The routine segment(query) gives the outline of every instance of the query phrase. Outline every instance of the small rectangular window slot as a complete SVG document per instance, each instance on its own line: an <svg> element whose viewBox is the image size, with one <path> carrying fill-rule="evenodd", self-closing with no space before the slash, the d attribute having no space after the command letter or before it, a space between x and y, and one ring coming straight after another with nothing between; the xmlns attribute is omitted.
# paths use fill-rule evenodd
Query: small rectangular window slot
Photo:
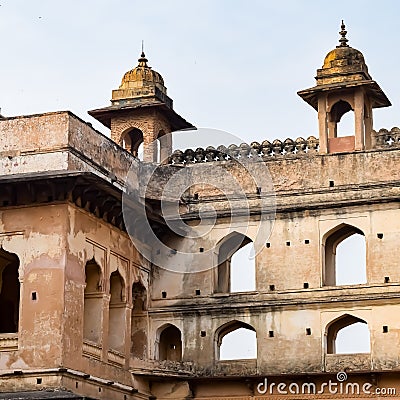
<svg viewBox="0 0 400 400"><path fill-rule="evenodd" d="M34 301L38 300L37 299L37 292L32 292L31 295L31 299Z"/></svg>
<svg viewBox="0 0 400 400"><path fill-rule="evenodd" d="M203 331L200 332L200 336L202 337L206 337L206 331L201 330Z"/></svg>
<svg viewBox="0 0 400 400"><path fill-rule="evenodd" d="M388 333L388 326L383 326L383 333Z"/></svg>
<svg viewBox="0 0 400 400"><path fill-rule="evenodd" d="M166 291L162 291L161 295L162 293L162 298L166 298L167 296L167 292Z"/></svg>
<svg viewBox="0 0 400 400"><path fill-rule="evenodd" d="M291 245L290 241L287 241L286 244L286 246L290 246Z"/></svg>
<svg viewBox="0 0 400 400"><path fill-rule="evenodd" d="M75 385L76 388L78 388L78 382L76 382Z"/></svg>
<svg viewBox="0 0 400 400"><path fill-rule="evenodd" d="M311 335L311 328L306 328L306 335Z"/></svg>
<svg viewBox="0 0 400 400"><path fill-rule="evenodd" d="M384 279L384 283L389 283L390 281L390 277L386 276Z"/></svg>
<svg viewBox="0 0 400 400"><path fill-rule="evenodd" d="M329 183L329 187L334 187L335 184L333 180L330 180Z"/></svg>
<svg viewBox="0 0 400 400"><path fill-rule="evenodd" d="M304 243L307 244L309 244L311 242L307 239L305 239Z"/></svg>
<svg viewBox="0 0 400 400"><path fill-rule="evenodd" d="M195 293L198 297L201 293L200 289L196 289L195 292Z"/></svg>
<svg viewBox="0 0 400 400"><path fill-rule="evenodd" d="M200 253L203 253L204 252L204 248L202 247L199 248Z"/></svg>
<svg viewBox="0 0 400 400"><path fill-rule="evenodd" d="M102 390L101 387L98 388L99 394Z"/></svg>
<svg viewBox="0 0 400 400"><path fill-rule="evenodd" d="M269 248L271 247L271 243L267 242L269 243L266 243L266 247Z"/></svg>
<svg viewBox="0 0 400 400"><path fill-rule="evenodd" d="M378 239L383 239L383 233L378 233L377 235Z"/></svg>
<svg viewBox="0 0 400 400"><path fill-rule="evenodd" d="M198 193L194 193L193 198L195 199L193 200L198 200L199 198L199 194Z"/></svg>
<svg viewBox="0 0 400 400"><path fill-rule="evenodd" d="M274 337L274 331L269 331L269 333L268 333L270 338Z"/></svg>
<svg viewBox="0 0 400 400"><path fill-rule="evenodd" d="M304 289L308 289L309 288L309 284L310 283L307 282L303 283L303 287Z"/></svg>
<svg viewBox="0 0 400 400"><path fill-rule="evenodd" d="M42 378L36 378L36 382L38 385L42 384Z"/></svg>
<svg viewBox="0 0 400 400"><path fill-rule="evenodd" d="M257 187L257 194L260 195L261 193L261 187Z"/></svg>
<svg viewBox="0 0 400 400"><path fill-rule="evenodd" d="M269 285L270 292L271 291L275 291L275 285L271 284L273 285Z"/></svg>

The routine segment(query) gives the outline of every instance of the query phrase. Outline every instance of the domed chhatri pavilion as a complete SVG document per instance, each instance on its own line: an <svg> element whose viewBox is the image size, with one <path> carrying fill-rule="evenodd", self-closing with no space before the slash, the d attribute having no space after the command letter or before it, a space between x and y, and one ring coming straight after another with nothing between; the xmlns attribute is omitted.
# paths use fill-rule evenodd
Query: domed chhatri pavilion
<svg viewBox="0 0 400 400"><path fill-rule="evenodd" d="M399 258L400 220L400 129L374 131L372 109L391 105L380 86L371 78L361 52L349 46L343 23L338 46L328 53L312 87L297 93L318 112L319 133L311 137L172 151L171 131L195 128L175 111L161 75L151 68L143 52L136 67L126 73L109 106L88 112L110 130L110 139L70 112L53 112L28 116L0 117L0 399L48 399L161 400L172 399L225 400L325 398L332 399L397 397L400 392L400 277ZM271 233L262 243L251 263L238 262L238 252L259 242L264 213L275 214ZM176 217L163 214L164 193L172 182L186 190L178 196ZM343 137L338 127L345 113L354 113L354 130ZM354 239L361 245L351 247L351 260L339 258L344 244ZM274 193L255 183L255 176L272 180ZM183 234L201 223L205 233L199 237ZM227 352L227 342L245 331L247 340L241 339ZM239 291L234 283L250 277L250 283ZM175 232L172 224L183 221L186 230ZM225 182L223 195L210 186ZM157 241L147 241L145 225ZM225 176L235 179L239 187L229 185ZM213 219L202 211L208 207L214 210ZM357 271L357 280L341 273ZM263 208L273 196L274 208ZM134 226L135 240L131 241L129 226ZM137 154L143 144L143 161ZM239 353L251 346L253 353ZM243 174L243 163L251 174ZM182 264L182 254L189 254Z"/></svg>

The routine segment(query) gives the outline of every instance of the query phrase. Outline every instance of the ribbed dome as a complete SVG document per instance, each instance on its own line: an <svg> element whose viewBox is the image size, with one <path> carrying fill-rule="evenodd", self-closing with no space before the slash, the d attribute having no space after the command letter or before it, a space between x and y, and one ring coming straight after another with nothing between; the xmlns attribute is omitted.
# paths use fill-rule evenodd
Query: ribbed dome
<svg viewBox="0 0 400 400"><path fill-rule="evenodd" d="M364 55L359 51L351 47L347 46L339 46L332 50L326 55L322 68L323 69L333 68L338 67L352 65L365 65Z"/></svg>
<svg viewBox="0 0 400 400"><path fill-rule="evenodd" d="M138 60L139 63L137 67L125 73L120 86L120 89L126 89L140 87L150 84L151 85L158 84L164 86L164 82L162 76L157 72L147 65L148 60L145 57L144 51L141 56Z"/></svg>

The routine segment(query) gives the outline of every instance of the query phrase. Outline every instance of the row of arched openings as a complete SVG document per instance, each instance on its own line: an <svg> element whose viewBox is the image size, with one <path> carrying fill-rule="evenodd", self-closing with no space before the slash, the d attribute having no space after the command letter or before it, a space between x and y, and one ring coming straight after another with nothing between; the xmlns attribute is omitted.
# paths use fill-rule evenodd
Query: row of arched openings
<svg viewBox="0 0 400 400"><path fill-rule="evenodd" d="M102 339L103 315L103 298L104 292L102 274L101 269L94 259L87 263L85 268L86 284L84 292L84 318L83 335L84 339L100 345ZM127 300L125 294L125 283L123 278L118 270L111 272L110 278L109 291L110 298L108 306L108 347L113 350L124 352L125 340L124 334L126 323L126 306ZM132 326L132 345L131 350L132 356L139 358L144 358L146 354L146 334L140 331L145 329L145 324L138 325L137 318L147 309L147 299L146 290L141 282L135 282L132 286L132 318L131 322Z"/></svg>
<svg viewBox="0 0 400 400"><path fill-rule="evenodd" d="M130 153L137 158L142 161L144 157L144 136L142 131L138 128L134 128L128 130L122 134L121 139L121 146ZM158 138L154 140L154 142L152 145L156 147L154 151L156 155L156 159L154 161L159 163L161 160L161 142L165 133L162 129L158 134Z"/></svg>
<svg viewBox="0 0 400 400"><path fill-rule="evenodd" d="M359 228L346 224L340 224L327 233L323 239L323 284L327 286L362 284L367 282L366 269L366 245L364 233ZM221 241L218 246L218 272L216 292L233 292L252 291L256 290L256 265L254 245L250 238L237 232L233 232Z"/></svg>
<svg viewBox="0 0 400 400"><path fill-rule="evenodd" d="M327 325L325 332L325 350L326 354L347 354L370 353L370 334L367 322L361 318L348 314L344 314ZM215 356L216 360L226 360L257 359L257 334L255 329L249 324L236 320L225 324L216 330L215 335ZM169 324L157 335L156 350L156 358L160 360L181 361L182 357L182 341L180 329L173 325Z"/></svg>

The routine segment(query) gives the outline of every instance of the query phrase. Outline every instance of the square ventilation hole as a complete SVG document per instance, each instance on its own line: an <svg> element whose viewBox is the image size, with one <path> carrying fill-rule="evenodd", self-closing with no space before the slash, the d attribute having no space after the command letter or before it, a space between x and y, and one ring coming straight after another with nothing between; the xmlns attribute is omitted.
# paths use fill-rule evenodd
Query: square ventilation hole
<svg viewBox="0 0 400 400"><path fill-rule="evenodd" d="M386 276L384 278L384 283L389 283L390 281L390 277Z"/></svg>
<svg viewBox="0 0 400 400"><path fill-rule="evenodd" d="M383 326L383 333L388 333L389 329L388 330L388 326Z"/></svg>
<svg viewBox="0 0 400 400"><path fill-rule="evenodd" d="M199 248L200 253L203 253L204 252L204 248L202 247Z"/></svg>
<svg viewBox="0 0 400 400"><path fill-rule="evenodd" d="M274 331L269 331L268 335L269 335L270 338L274 337Z"/></svg>
<svg viewBox="0 0 400 400"><path fill-rule="evenodd" d="M329 187L334 187L335 184L333 180L330 180L329 183Z"/></svg>
<svg viewBox="0 0 400 400"><path fill-rule="evenodd" d="M306 335L311 335L311 328L306 328Z"/></svg>
<svg viewBox="0 0 400 400"><path fill-rule="evenodd" d="M271 245L268 241L268 243L266 243L266 247L269 248L271 247Z"/></svg>
<svg viewBox="0 0 400 400"><path fill-rule="evenodd" d="M305 239L304 243L307 244L311 243L310 242L309 239Z"/></svg>
<svg viewBox="0 0 400 400"><path fill-rule="evenodd" d="M275 285L269 285L270 292L271 291L275 291Z"/></svg>
<svg viewBox="0 0 400 400"><path fill-rule="evenodd" d="M286 244L286 246L290 246L291 245L290 241L287 241Z"/></svg>
<svg viewBox="0 0 400 400"><path fill-rule="evenodd" d="M36 378L36 382L38 385L42 384L42 378Z"/></svg>
<svg viewBox="0 0 400 400"><path fill-rule="evenodd" d="M198 193L194 193L193 198L195 199L193 200L198 200L199 198L199 194Z"/></svg>
<svg viewBox="0 0 400 400"><path fill-rule="evenodd" d="M32 291L31 296L32 301L36 301L37 299L37 292L33 292Z"/></svg>
<svg viewBox="0 0 400 400"><path fill-rule="evenodd" d="M383 239L383 233L378 233L377 235L378 239Z"/></svg>
<svg viewBox="0 0 400 400"><path fill-rule="evenodd" d="M261 189L262 191L261 187L257 187L257 194L260 195L261 193Z"/></svg>
<svg viewBox="0 0 400 400"><path fill-rule="evenodd" d="M308 289L309 288L309 284L310 283L307 282L303 283L303 287L304 289Z"/></svg>
<svg viewBox="0 0 400 400"><path fill-rule="evenodd" d="M161 296L162 294L162 298L166 298L167 296L167 292L166 291L162 291Z"/></svg>
<svg viewBox="0 0 400 400"><path fill-rule="evenodd" d="M200 333L201 338L202 337L206 337L206 331L202 330Z"/></svg>
<svg viewBox="0 0 400 400"><path fill-rule="evenodd" d="M195 293L198 297L201 293L201 290L200 289L196 289L195 292Z"/></svg>

